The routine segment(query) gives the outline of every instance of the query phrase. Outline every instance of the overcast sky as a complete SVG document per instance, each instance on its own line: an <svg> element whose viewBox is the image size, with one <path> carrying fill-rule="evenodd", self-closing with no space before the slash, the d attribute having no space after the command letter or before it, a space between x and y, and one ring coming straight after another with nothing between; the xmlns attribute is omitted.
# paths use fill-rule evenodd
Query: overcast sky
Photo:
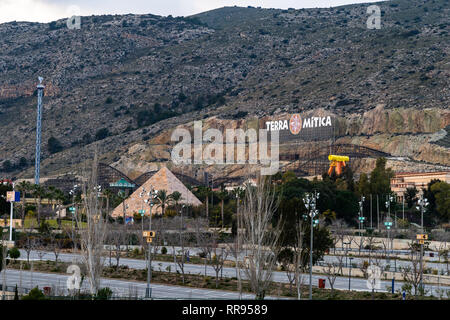
<svg viewBox="0 0 450 320"><path fill-rule="evenodd" d="M373 2L377 0L266 0L0 0L0 22L19 21L48 22L78 14L82 16L108 14L125 14L129 13L140 14L148 13L160 15L186 16L225 6L260 6L264 8L308 8L336 6L354 3L362 3ZM76 13L77 9L81 12Z"/></svg>

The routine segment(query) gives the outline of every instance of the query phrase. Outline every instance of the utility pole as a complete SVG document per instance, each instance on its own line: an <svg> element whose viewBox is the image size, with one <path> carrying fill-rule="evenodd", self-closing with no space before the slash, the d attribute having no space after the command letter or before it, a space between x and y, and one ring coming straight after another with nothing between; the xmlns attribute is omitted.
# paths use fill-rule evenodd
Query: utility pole
<svg viewBox="0 0 450 320"><path fill-rule="evenodd" d="M379 196L377 193L377 229L379 232L380 228L379 219L380 218L379 215Z"/></svg>
<svg viewBox="0 0 450 320"><path fill-rule="evenodd" d="M317 200L319 199L320 193L316 191L313 193L306 193L303 199L303 202L307 210L309 210L310 220L311 221L310 228L310 260L309 267L310 271L309 280L309 299L312 300L312 278L313 256L313 234L314 226L319 220L314 221L314 217L319 213L316 207Z"/></svg>
<svg viewBox="0 0 450 320"><path fill-rule="evenodd" d="M363 227L363 225L365 218L363 215L363 206L365 199L364 195L363 197L362 195L361 200L359 203L360 210L359 211L359 231L360 237L362 236L362 232L361 231Z"/></svg>
<svg viewBox="0 0 450 320"><path fill-rule="evenodd" d="M152 258L151 256L152 242L148 242L148 262L147 283L146 293L145 297L147 298L151 298L151 266ZM153 188L151 188L151 189L148 193L149 198L143 201L145 201L149 206L150 207L149 212L150 217L149 218L149 231L151 231L152 227L152 208L154 204L153 201L157 196L158 190L153 190Z"/></svg>
<svg viewBox="0 0 450 320"><path fill-rule="evenodd" d="M387 201L385 203L386 207L388 210L388 216L389 222L391 221L390 210L390 205L393 200L393 197L391 195L387 195ZM391 241L390 236L390 228L388 228L388 241L391 242L391 251L393 250L393 243ZM393 239L392 240L393 242Z"/></svg>
<svg viewBox="0 0 450 320"><path fill-rule="evenodd" d="M373 229L372 218L372 194L370 194L370 228Z"/></svg>
<svg viewBox="0 0 450 320"><path fill-rule="evenodd" d="M41 131L42 109L42 100L44 88L46 88L42 84L43 78L39 76L38 78L39 82L37 86L38 103L37 104L37 113L36 136L36 143L35 166L35 184L39 186L40 174L40 158L41 136Z"/></svg>
<svg viewBox="0 0 450 320"><path fill-rule="evenodd" d="M14 203L17 199L16 198L16 194L14 190L14 183L12 183L12 189L13 187L12 193L12 197L10 200L10 213L9 230L9 242L12 243L12 233L13 215L13 207ZM3 288L3 291L7 290ZM6 257L3 258L6 259Z"/></svg>
<svg viewBox="0 0 450 320"><path fill-rule="evenodd" d="M423 218L423 214L429 204L427 198L423 198L423 193L418 201L419 206L415 208L419 209L420 207L421 217L421 231L423 235L424 233ZM423 294L423 249L423 241L421 241L420 246L420 285L421 291Z"/></svg>
<svg viewBox="0 0 450 320"><path fill-rule="evenodd" d="M351 277L352 261L353 257L348 258L350 259L350 263L349 274L349 292L351 289Z"/></svg>
<svg viewBox="0 0 450 320"><path fill-rule="evenodd" d="M404 213L404 196L403 194L402 201L402 220L406 219L405 218Z"/></svg>
<svg viewBox="0 0 450 320"><path fill-rule="evenodd" d="M71 211L72 225L72 233L73 249L73 253L75 253L75 247L74 228L74 216L76 211L75 204L75 196L76 190L78 187L78 185L74 185L72 189L69 192L70 195L72 195L72 209L69 208L70 213Z"/></svg>

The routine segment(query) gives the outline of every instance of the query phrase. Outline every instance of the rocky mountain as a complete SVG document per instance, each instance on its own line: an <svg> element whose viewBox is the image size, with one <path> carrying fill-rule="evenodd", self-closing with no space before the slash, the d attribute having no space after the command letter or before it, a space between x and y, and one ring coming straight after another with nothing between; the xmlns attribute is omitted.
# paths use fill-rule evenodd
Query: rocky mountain
<svg viewBox="0 0 450 320"><path fill-rule="evenodd" d="M367 29L367 3L331 8L293 10L227 7L188 17L164 17L152 15L118 15L81 17L81 29L68 29L64 19L47 24L23 22L0 23L0 164L2 176L32 177L34 161L37 75L43 76L45 87L42 140L42 176L74 170L91 158L95 147L100 151L101 159L132 175L137 175L168 160L170 130L195 120L203 120L210 125L236 120L260 118L265 116L276 117L295 112L304 113L320 110L339 118L338 141L357 143L429 165L450 166L448 136L450 121L449 105L450 97L450 2L446 0L395 0L377 3L381 10L381 29Z"/></svg>

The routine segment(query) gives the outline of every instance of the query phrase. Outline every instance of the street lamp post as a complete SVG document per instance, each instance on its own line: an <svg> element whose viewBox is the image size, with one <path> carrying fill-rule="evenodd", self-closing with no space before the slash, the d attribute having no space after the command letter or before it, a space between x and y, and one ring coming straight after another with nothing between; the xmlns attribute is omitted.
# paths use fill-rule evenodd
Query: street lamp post
<svg viewBox="0 0 450 320"><path fill-rule="evenodd" d="M72 210L69 209L70 212L71 210L72 225L72 234L73 248L73 252L75 252L75 248L74 231L74 215L76 211L75 204L75 196L76 190L78 187L78 185L74 185L72 189L69 192L70 195L72 195L72 204L73 208Z"/></svg>
<svg viewBox="0 0 450 320"><path fill-rule="evenodd" d="M148 265L146 294L145 297L147 298L151 298L151 264L152 260L151 255L152 242L148 242ZM149 210L149 231L151 231L152 227L152 208L154 204L153 200L157 197L157 194L158 190L154 190L153 187L148 193L149 198L144 200L144 202L148 204L150 209Z"/></svg>
<svg viewBox="0 0 450 320"><path fill-rule="evenodd" d="M145 212L143 208L143 203L144 205L145 201L144 199L141 206L141 212L140 210L141 218L141 230L143 234L144 228L144 222ZM141 192L140 191L139 197L142 198L144 197L146 191L144 186Z"/></svg>
<svg viewBox="0 0 450 320"><path fill-rule="evenodd" d="M388 218L389 222L391 221L390 210L390 205L393 200L393 198L390 194L387 198L387 201L385 203L386 207L388 210ZM388 242L390 242L390 246L391 246L390 250L392 253L393 248L393 244L390 237L390 226L388 229Z"/></svg>
<svg viewBox="0 0 450 320"><path fill-rule="evenodd" d="M365 199L365 198L363 195L361 198L361 201L359 201L359 209L360 207L359 214L359 222L360 228L359 232L361 238L362 235L362 233L361 231L363 227L363 225L365 218L363 215L363 206Z"/></svg>
<svg viewBox="0 0 450 320"><path fill-rule="evenodd" d="M349 292L351 289L351 277L352 261L353 257L348 258L350 259L350 263L349 274Z"/></svg>
<svg viewBox="0 0 450 320"><path fill-rule="evenodd" d="M348 267L347 258L349 249L351 242L343 242L343 246L344 245L348 246L346 247L345 256L346 260L345 262L345 266Z"/></svg>
<svg viewBox="0 0 450 320"><path fill-rule="evenodd" d="M418 201L419 206L415 208L419 209L420 207L421 217L421 229L422 235L424 232L423 219L423 215L426 208L429 204L428 200L421 195L419 200ZM420 287L423 293L423 245L421 242L420 247Z"/></svg>
<svg viewBox="0 0 450 320"><path fill-rule="evenodd" d="M316 210L316 203L319 198L320 194L320 193L316 191L313 193L306 193L303 199L303 202L307 210L309 210L310 219L311 223L310 226L311 231L310 236L310 263L309 267L310 271L309 282L309 299L312 300L312 277L313 255L313 233L314 225L316 222L314 221L314 217L318 214L318 210Z"/></svg>

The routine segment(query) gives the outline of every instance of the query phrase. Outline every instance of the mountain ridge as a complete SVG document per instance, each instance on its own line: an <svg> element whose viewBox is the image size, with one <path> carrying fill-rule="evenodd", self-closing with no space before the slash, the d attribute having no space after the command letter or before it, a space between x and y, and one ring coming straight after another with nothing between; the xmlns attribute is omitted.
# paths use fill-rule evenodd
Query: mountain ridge
<svg viewBox="0 0 450 320"><path fill-rule="evenodd" d="M0 69L4 75L0 83L0 163L10 162L16 168L1 175L30 176L34 159L35 103L34 90L38 73L43 76L46 89L44 100L42 174L73 169L89 158L95 145L99 145L105 161L112 163L133 144L151 141L158 133L194 119L201 120L216 116L227 119L275 115L281 112L302 112L322 108L339 116L361 115L383 103L386 110L405 108L409 110L434 108L438 114L449 108L449 1L411 1L398 0L376 3L382 10L382 29L369 31L365 25L369 3L329 8L291 10L227 7L187 17L177 18L149 15L83 16L81 30L67 30L64 19L47 24L13 22L0 25ZM47 142L53 136L61 143L63 150L53 154L48 151ZM22 157L27 160L27 167L16 167ZM448 124L442 123L435 131L442 129Z"/></svg>

